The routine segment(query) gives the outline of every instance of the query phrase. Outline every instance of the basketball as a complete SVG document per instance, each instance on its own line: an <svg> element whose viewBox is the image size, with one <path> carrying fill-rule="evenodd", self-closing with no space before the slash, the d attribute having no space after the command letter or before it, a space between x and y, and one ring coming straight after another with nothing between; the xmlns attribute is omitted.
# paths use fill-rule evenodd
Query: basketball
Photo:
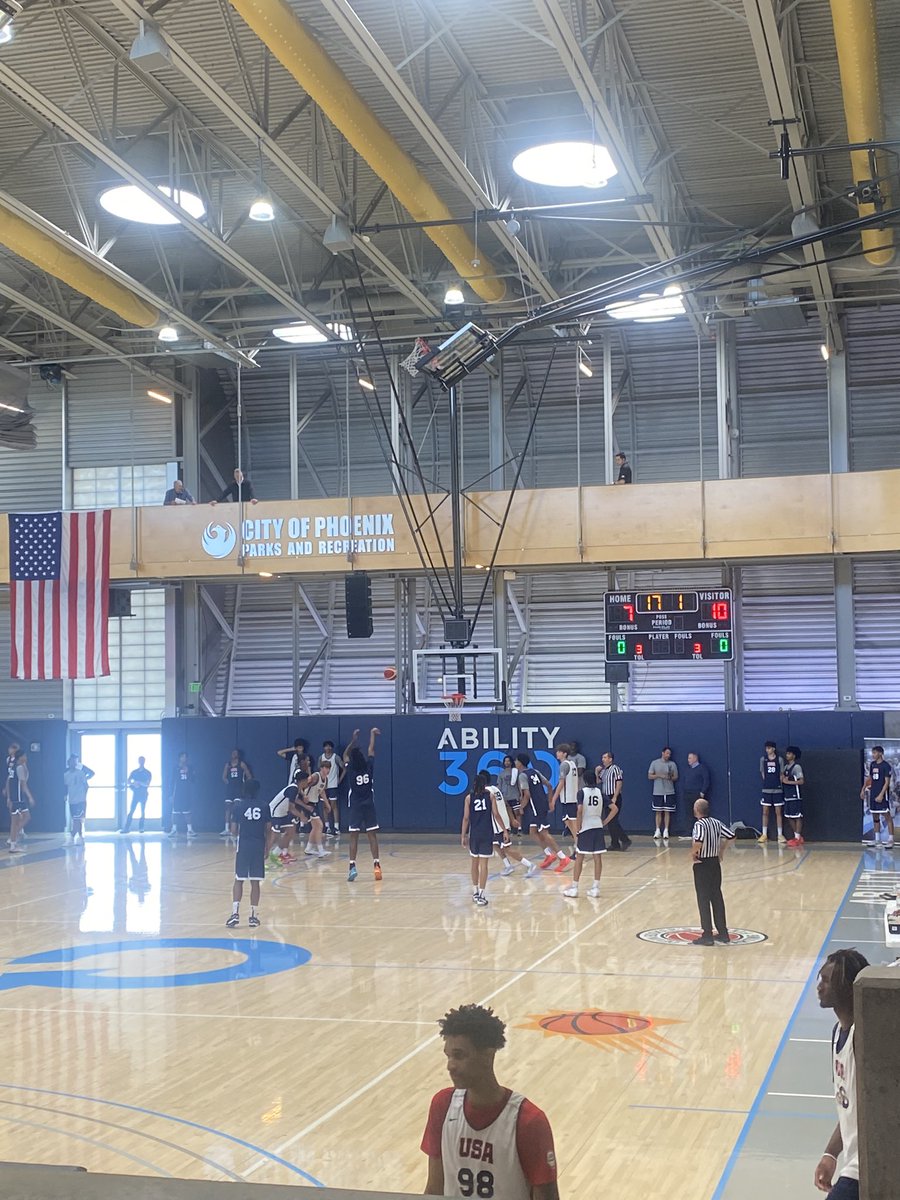
<svg viewBox="0 0 900 1200"><path fill-rule="evenodd" d="M384 679L391 681L395 680L397 676L396 668L392 667L386 667L383 672Z"/></svg>
<svg viewBox="0 0 900 1200"><path fill-rule="evenodd" d="M632 1033L649 1027L651 1023L646 1017L624 1013L600 1011L578 1011L555 1014L541 1019L540 1026L548 1032L563 1033L574 1033L590 1036L603 1036Z"/></svg>

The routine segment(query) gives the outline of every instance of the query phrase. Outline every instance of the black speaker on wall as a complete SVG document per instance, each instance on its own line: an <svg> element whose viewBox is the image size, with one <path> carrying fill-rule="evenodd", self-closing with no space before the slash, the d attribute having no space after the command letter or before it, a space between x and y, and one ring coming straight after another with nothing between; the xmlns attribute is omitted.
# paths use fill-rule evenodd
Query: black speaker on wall
<svg viewBox="0 0 900 1200"><path fill-rule="evenodd" d="M370 576L365 572L354 572L345 576L345 603L347 634L348 638L370 638L373 634L372 601Z"/></svg>
<svg viewBox="0 0 900 1200"><path fill-rule="evenodd" d="M630 670L629 663L625 662L605 662L605 682L618 684L628 682L630 677Z"/></svg>
<svg viewBox="0 0 900 1200"><path fill-rule="evenodd" d="M108 612L109 618L118 617L132 617L131 596L130 590L116 589L110 589L108 595L109 601Z"/></svg>

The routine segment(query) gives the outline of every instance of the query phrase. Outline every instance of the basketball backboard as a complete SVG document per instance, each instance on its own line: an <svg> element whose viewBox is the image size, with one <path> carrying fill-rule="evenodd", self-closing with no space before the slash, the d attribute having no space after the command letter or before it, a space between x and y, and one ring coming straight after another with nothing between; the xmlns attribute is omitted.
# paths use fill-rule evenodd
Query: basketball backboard
<svg viewBox="0 0 900 1200"><path fill-rule="evenodd" d="M502 650L493 647L482 649L469 646L464 649L446 648L414 650L413 655L414 703L417 708L444 708L443 696L457 693L466 694L466 708L503 708L506 702L506 689Z"/></svg>

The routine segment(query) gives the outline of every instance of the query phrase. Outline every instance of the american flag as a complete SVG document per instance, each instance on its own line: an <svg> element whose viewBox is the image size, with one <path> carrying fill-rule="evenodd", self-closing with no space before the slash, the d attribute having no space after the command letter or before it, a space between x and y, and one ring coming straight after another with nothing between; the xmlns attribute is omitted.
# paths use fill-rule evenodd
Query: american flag
<svg viewBox="0 0 900 1200"><path fill-rule="evenodd" d="M68 513L9 514L11 654L11 677L26 680L92 678L109 674L108 639L108 596L110 549L110 511Z"/></svg>

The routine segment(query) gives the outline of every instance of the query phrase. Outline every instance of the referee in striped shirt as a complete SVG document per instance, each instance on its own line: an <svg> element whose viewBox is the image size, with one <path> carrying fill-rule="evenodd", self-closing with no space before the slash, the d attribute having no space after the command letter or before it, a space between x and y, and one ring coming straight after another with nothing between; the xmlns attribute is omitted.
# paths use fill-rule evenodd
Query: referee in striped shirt
<svg viewBox="0 0 900 1200"><path fill-rule="evenodd" d="M711 946L716 942L728 944L730 940L727 929L725 907L721 886L722 879L721 860L727 841L734 839L734 833L717 819L709 816L709 803L704 799L698 799L692 808L695 819L692 838L693 872L702 932L695 944ZM717 932L713 937L713 919Z"/></svg>

